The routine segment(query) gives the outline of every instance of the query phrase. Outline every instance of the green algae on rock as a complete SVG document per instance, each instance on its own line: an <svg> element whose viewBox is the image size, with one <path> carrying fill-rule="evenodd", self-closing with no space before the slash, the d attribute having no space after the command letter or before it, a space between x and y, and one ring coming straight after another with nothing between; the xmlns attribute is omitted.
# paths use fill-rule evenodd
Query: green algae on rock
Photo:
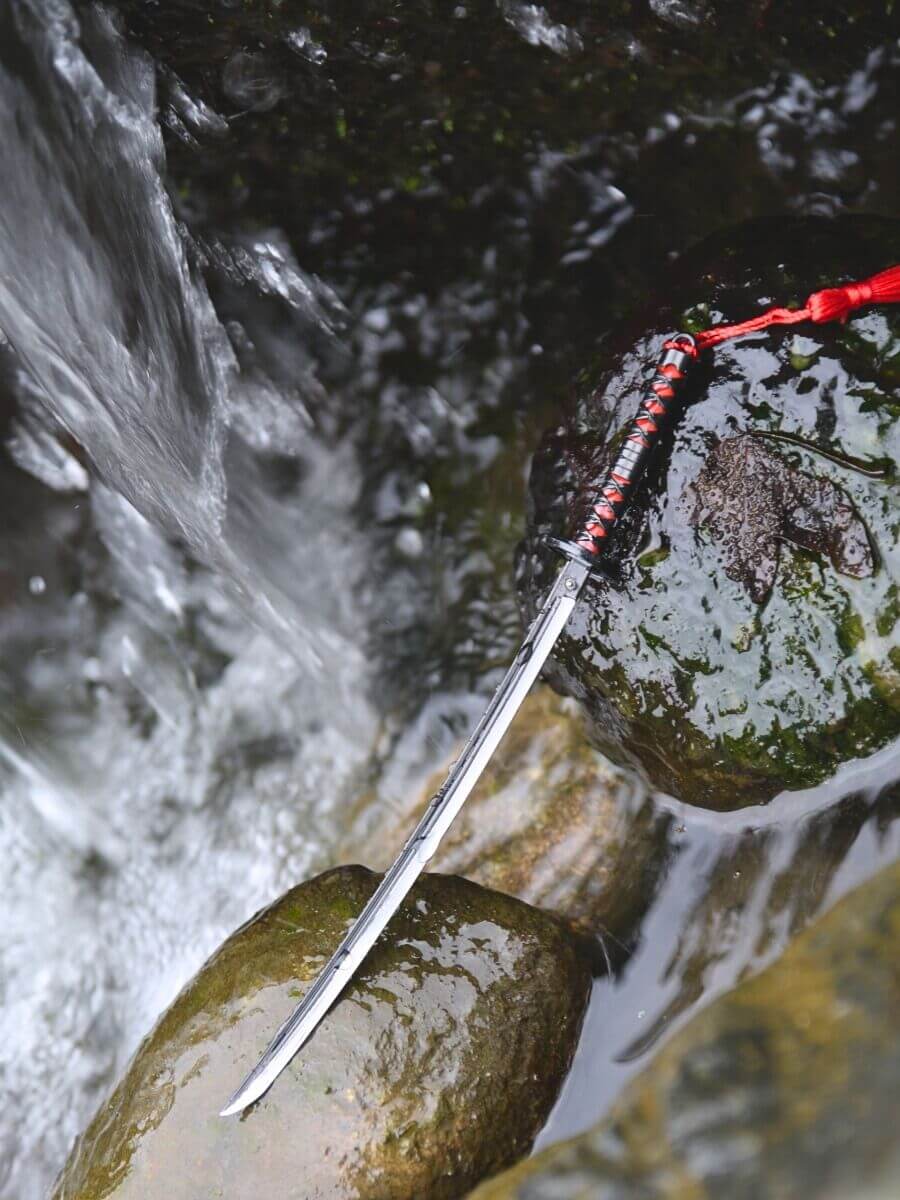
<svg viewBox="0 0 900 1200"><path fill-rule="evenodd" d="M604 748L640 761L655 784L691 803L725 809L765 801L781 790L812 786L832 774L840 763L872 752L900 733L900 606L900 502L896 479L900 432L897 374L900 360L900 314L896 306L867 309L844 326L806 326L767 332L718 347L665 452L652 469L609 552L616 570L579 606L557 648L551 679L587 703ZM586 389L568 426L546 438L531 471L532 518L520 563L520 585L527 611L533 612L557 563L542 544L544 535L570 536L589 485L599 477L667 332L744 318L773 302L800 303L817 287L864 276L900 258L900 222L873 218L811 219L755 222L698 247L666 285L666 301L626 328L588 374L602 386Z"/></svg>
<svg viewBox="0 0 900 1200"><path fill-rule="evenodd" d="M555 920L520 902L452 877L424 875L342 999L308 1044L261 1100L240 1118L222 1119L217 1112L316 974L375 888L379 877L358 866L335 869L293 889L229 938L178 997L138 1051L119 1085L77 1143L55 1189L54 1200L195 1200L201 1196L276 1199L301 1196L390 1200L449 1200L526 1153L553 1104L574 1049L590 985L590 969L575 940Z"/></svg>
<svg viewBox="0 0 900 1200"><path fill-rule="evenodd" d="M561 699L543 685L531 692L462 812L443 840L431 864L435 870L456 874L553 912L592 934L609 935L608 951L614 957L632 939L668 862L667 836L672 817L658 809L634 773L616 768L588 743L582 714L571 700ZM368 864L382 870L393 860L445 773L441 770L432 776L408 805L389 803L383 796L368 797L352 832L341 849L344 858L365 854Z"/></svg>
<svg viewBox="0 0 900 1200"><path fill-rule="evenodd" d="M847 897L797 939L773 966L714 1002L674 1037L631 1085L604 1122L585 1135L552 1148L476 1190L471 1200L577 1200L606 1197L622 1200L711 1200L715 1197L833 1200L887 1185L883 1195L893 1195L900 1178L900 1139L896 1120L900 1098L900 980L896 951L900 935L900 864L894 864Z"/></svg>

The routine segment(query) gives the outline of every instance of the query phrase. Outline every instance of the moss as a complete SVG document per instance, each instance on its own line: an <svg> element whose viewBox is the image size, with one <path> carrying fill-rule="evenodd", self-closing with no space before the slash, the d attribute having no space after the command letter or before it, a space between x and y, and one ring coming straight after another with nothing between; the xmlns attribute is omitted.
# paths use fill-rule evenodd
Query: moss
<svg viewBox="0 0 900 1200"><path fill-rule="evenodd" d="M464 1194L478 1179L523 1155L549 1112L572 1055L590 985L590 969L574 940L554 921L530 907L456 878L424 876L335 1009L266 1095L240 1118L223 1120L216 1114L374 890L379 878L361 868L341 868L297 887L230 937L171 1006L137 1053L117 1088L76 1145L53 1194L56 1200L164 1200L195 1200L199 1196L266 1196L268 1200L306 1195L407 1200L446 1200Z"/></svg>
<svg viewBox="0 0 900 1200"><path fill-rule="evenodd" d="M654 783L690 803L727 808L765 801L781 790L811 787L830 776L840 763L872 753L899 733L893 637L900 566L896 548L900 509L892 472L881 469L900 453L900 424L882 368L900 352L900 317L891 307L870 308L847 326L803 328L804 362L796 361L797 333L775 331L720 347L703 369L691 402L612 543L613 580L596 587L581 604L559 644L552 671L554 684L585 699L604 750L640 762ZM601 386L585 388L570 426L547 437L532 471L533 516L520 561L520 583L527 613L532 613L554 566L541 541L546 533L571 537L593 480L598 480L675 314L689 310L699 322L738 320L775 298L802 297L823 284L866 274L900 257L900 222L865 218L756 222L697 249L667 285L668 300L623 329L594 370Z"/></svg>

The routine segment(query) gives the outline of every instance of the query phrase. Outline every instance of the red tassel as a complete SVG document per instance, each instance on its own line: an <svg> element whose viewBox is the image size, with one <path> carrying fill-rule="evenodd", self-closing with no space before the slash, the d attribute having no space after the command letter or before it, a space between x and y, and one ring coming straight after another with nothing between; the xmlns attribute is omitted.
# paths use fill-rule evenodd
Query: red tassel
<svg viewBox="0 0 900 1200"><path fill-rule="evenodd" d="M843 321L855 309L868 304L900 301L900 266L894 266L863 281L814 293L808 298L806 307L809 311L811 320L818 323L836 320Z"/></svg>
<svg viewBox="0 0 900 1200"><path fill-rule="evenodd" d="M880 304L900 302L900 263L887 269L871 277L868 282L872 289L872 303Z"/></svg>
<svg viewBox="0 0 900 1200"><path fill-rule="evenodd" d="M798 310L790 310L783 308L773 308L753 318L735 325L716 326L709 330L698 333L695 337L696 344L701 349L719 344L737 337L762 330L778 324L793 324L809 319L809 313L806 309Z"/></svg>
<svg viewBox="0 0 900 1200"><path fill-rule="evenodd" d="M774 308L747 321L732 325L718 326L698 334L695 340L700 348L716 345L747 333L755 332L776 324L793 324L808 320L818 323L833 321L844 321L852 311L869 304L900 302L900 265L895 265L865 280L817 292L810 295L803 309L795 310Z"/></svg>

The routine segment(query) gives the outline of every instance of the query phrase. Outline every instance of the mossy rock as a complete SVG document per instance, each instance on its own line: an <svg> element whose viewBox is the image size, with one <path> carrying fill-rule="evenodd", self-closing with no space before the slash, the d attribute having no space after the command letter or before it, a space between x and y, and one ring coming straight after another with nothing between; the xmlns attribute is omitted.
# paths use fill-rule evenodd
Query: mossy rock
<svg viewBox="0 0 900 1200"><path fill-rule="evenodd" d="M724 1195L739 1200L895 1195L900 1178L900 1137L896 1121L900 1096L900 973L896 956L900 935L900 865L894 865L854 892L800 936L774 965L713 1003L672 1039L627 1091L604 1122L589 1133L550 1149L477 1190L471 1200L647 1200L713 1200Z"/></svg>
<svg viewBox="0 0 900 1200"><path fill-rule="evenodd" d="M463 1196L478 1180L523 1156L550 1111L573 1053L590 986L590 969L578 945L559 923L533 908L460 879L429 874L422 878L355 980L312 1039L260 1101L239 1118L220 1118L217 1112L306 989L379 882L379 877L360 867L343 867L298 886L231 936L182 992L138 1051L124 1077L76 1145L53 1193L55 1200L197 1200L201 1197L286 1199L298 1197L422 1200Z"/></svg>
<svg viewBox="0 0 900 1200"><path fill-rule="evenodd" d="M467 804L440 845L431 865L438 871L460 875L553 912L591 934L608 935L607 949L614 958L632 941L667 863L670 816L657 808L634 773L615 768L587 739L583 715L572 701L558 697L546 686L537 686L527 698ZM408 804L397 804L378 794L367 796L341 851L344 858L364 854L369 865L382 870L390 864L443 778L447 768L434 774Z"/></svg>
<svg viewBox="0 0 900 1200"><path fill-rule="evenodd" d="M848 323L773 329L719 347L704 366L678 427L656 460L608 553L613 576L597 584L578 608L556 650L552 680L587 703L604 749L640 762L656 785L691 803L724 809L766 801L780 791L816 785L847 760L870 754L900 733L900 580L898 458L900 451L900 310L884 305L856 314ZM626 328L586 375L581 399L568 424L545 438L532 470L530 531L520 559L520 588L529 615L543 595L556 563L543 545L544 535L571 536L593 484L599 481L668 333L746 318L773 303L799 305L813 289L866 276L900 259L900 222L877 218L811 219L754 222L702 245L665 286L666 300Z"/></svg>

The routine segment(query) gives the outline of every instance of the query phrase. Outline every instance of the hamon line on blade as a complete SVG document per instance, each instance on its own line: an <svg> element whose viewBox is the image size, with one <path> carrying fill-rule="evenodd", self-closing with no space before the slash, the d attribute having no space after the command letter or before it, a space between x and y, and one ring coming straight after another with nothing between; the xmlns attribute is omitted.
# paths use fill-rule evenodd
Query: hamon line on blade
<svg viewBox="0 0 900 1200"><path fill-rule="evenodd" d="M515 658L461 754L397 858L335 952L294 1011L277 1032L262 1057L222 1110L221 1116L236 1114L260 1098L300 1049L341 994L427 864L444 835L474 787L561 634L599 555L626 507L660 437L673 418L690 369L699 356L693 337L680 333L664 343L664 352L615 460L592 503L584 527L573 542L552 541L565 563Z"/></svg>

